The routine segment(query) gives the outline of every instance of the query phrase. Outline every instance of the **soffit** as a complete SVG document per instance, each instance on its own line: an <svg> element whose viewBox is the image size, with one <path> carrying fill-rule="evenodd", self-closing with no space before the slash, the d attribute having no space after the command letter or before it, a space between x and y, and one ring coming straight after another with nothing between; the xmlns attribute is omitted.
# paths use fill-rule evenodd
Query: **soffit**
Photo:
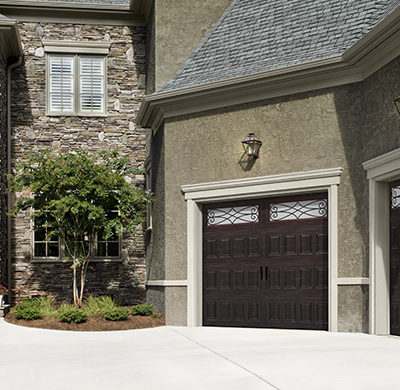
<svg viewBox="0 0 400 390"><path fill-rule="evenodd" d="M6 58L13 57L17 57L22 56L23 53L19 35L16 21L9 18L1 14L0 15L0 45L3 53Z"/></svg>

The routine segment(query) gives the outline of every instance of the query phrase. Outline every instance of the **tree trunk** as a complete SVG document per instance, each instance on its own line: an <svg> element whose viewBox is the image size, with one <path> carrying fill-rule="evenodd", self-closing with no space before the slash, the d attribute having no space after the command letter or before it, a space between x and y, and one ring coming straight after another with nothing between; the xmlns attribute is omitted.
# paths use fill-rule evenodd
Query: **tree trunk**
<svg viewBox="0 0 400 390"><path fill-rule="evenodd" d="M73 298L74 304L76 307L79 306L78 300L78 296L77 279L76 261L74 258L73 263Z"/></svg>
<svg viewBox="0 0 400 390"><path fill-rule="evenodd" d="M81 265L81 273L80 290L80 294L79 298L80 306L82 305L83 301L83 296L85 284L85 263Z"/></svg>

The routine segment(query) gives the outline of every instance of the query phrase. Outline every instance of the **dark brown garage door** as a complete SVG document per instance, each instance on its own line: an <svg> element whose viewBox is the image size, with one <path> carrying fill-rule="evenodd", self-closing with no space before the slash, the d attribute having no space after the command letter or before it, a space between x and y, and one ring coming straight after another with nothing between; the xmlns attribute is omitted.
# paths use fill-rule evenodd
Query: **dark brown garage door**
<svg viewBox="0 0 400 390"><path fill-rule="evenodd" d="M328 269L327 194L313 194L304 196L283 197L251 201L211 204L204 206L203 235L203 324L209 326L271 327L278 328L315 329L327 330L328 326Z"/></svg>
<svg viewBox="0 0 400 390"><path fill-rule="evenodd" d="M391 207L390 212L390 247L391 251L390 258L390 306L391 310L390 315L390 326L391 328L390 333L394 335L400 335L400 181L392 182L390 194L391 196L390 203Z"/></svg>

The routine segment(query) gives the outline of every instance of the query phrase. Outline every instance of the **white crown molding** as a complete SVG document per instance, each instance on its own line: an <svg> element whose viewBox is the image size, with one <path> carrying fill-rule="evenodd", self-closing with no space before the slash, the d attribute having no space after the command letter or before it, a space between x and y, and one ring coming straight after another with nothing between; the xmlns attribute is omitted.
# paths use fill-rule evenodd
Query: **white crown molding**
<svg viewBox="0 0 400 390"><path fill-rule="evenodd" d="M397 7L394 11L342 55L298 65L258 73L227 80L170 91L155 93L146 97L141 106L137 118L137 123L143 127L149 127L156 130L160 127L164 119L252 102L261 101L266 99L342 85L361 81L381 68L395 58L400 55L400 7Z"/></svg>
<svg viewBox="0 0 400 390"><path fill-rule="evenodd" d="M230 180L214 182L193 184L191 185L183 185L181 188L186 200L191 199L199 200L204 199L214 199L222 196L227 197L229 192L232 197L247 196L252 193L255 197L259 193L279 191L286 188L292 191L298 191L322 188L332 185L338 185L340 182L340 178L343 168L331 168L326 169L277 175L273 175L260 177Z"/></svg>
<svg viewBox="0 0 400 390"><path fill-rule="evenodd" d="M106 42L89 42L73 41L51 40L41 40L44 47L44 51L50 53L60 53L58 52L67 53L74 53L95 54L99 54L106 55L109 53L110 43Z"/></svg>
<svg viewBox="0 0 400 390"><path fill-rule="evenodd" d="M389 177L392 173L400 170L400 148L399 148L369 160L363 163L363 167L367 172L367 178L377 180L384 180L389 174Z"/></svg>

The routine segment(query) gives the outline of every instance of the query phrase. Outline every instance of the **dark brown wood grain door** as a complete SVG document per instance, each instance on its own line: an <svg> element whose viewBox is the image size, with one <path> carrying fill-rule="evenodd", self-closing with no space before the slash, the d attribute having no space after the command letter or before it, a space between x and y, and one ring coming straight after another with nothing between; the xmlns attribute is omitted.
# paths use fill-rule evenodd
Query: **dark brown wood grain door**
<svg viewBox="0 0 400 390"><path fill-rule="evenodd" d="M400 335L400 181L391 183L390 190L390 310L390 333L394 335Z"/></svg>
<svg viewBox="0 0 400 390"><path fill-rule="evenodd" d="M209 326L265 327L307 329L328 329L328 273L327 194L313 194L297 196L204 205L203 234L203 324Z"/></svg>

